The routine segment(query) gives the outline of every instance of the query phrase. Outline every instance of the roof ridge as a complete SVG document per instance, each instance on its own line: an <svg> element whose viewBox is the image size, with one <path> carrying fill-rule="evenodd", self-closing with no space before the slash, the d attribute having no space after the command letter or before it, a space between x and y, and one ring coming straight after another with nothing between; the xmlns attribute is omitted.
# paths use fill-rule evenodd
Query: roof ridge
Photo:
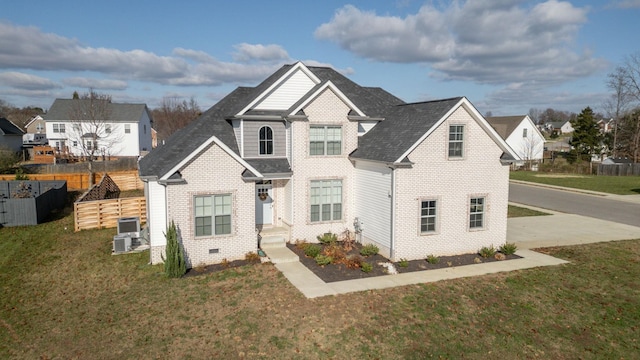
<svg viewBox="0 0 640 360"><path fill-rule="evenodd" d="M423 104L441 102L456 100L459 100L465 97L463 96L457 96L459 97L454 97L442 99L438 99L422 101L416 102L406 103L395 105L398 106L405 106L410 105Z"/></svg>

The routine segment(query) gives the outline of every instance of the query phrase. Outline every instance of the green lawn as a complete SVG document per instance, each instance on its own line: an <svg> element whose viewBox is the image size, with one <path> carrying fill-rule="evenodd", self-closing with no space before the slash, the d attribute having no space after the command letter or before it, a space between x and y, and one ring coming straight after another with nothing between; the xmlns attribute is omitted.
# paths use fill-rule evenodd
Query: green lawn
<svg viewBox="0 0 640 360"><path fill-rule="evenodd" d="M548 254L569 260L570 264L307 300L271 265L255 265L183 279L166 279L161 266L148 266L149 253L110 256L113 229L73 232L72 215L36 227L0 228L0 358L23 359L110 359L311 358L375 358L388 359L449 358L484 359L491 358L602 359L636 358L640 352L640 240L548 249Z"/></svg>
<svg viewBox="0 0 640 360"><path fill-rule="evenodd" d="M538 216L549 215L551 214L531 209L513 205L508 205L508 218L519 217L534 216Z"/></svg>
<svg viewBox="0 0 640 360"><path fill-rule="evenodd" d="M636 194L640 194L640 177L636 176L605 176L585 175L563 174L525 171L515 171L510 173L510 178L514 180L520 180L580 189L624 195Z"/></svg>

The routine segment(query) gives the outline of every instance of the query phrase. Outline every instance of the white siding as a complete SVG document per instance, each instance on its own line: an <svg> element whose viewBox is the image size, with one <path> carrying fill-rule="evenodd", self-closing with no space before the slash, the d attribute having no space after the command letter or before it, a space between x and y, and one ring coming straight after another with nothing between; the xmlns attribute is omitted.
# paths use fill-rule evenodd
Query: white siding
<svg viewBox="0 0 640 360"><path fill-rule="evenodd" d="M514 150L522 160L543 160L544 137L540 133L537 128L529 118L525 117L509 136L506 140L507 144ZM527 128L527 137L523 137L523 130Z"/></svg>
<svg viewBox="0 0 640 360"><path fill-rule="evenodd" d="M303 71L299 70L294 73L271 93L267 97L257 104L254 108L260 110L275 110L288 109L295 103L305 94L315 86L315 83Z"/></svg>
<svg viewBox="0 0 640 360"><path fill-rule="evenodd" d="M140 151L143 147L139 139L144 135L146 140L148 136L147 150L151 150L151 130L150 123L147 123L147 135L144 134L144 127L142 123L136 122L106 122L97 130L102 138L98 142L99 151L94 155L102 155L101 149L104 149L106 155L113 156L119 156L136 157L140 155ZM55 147L55 141L64 140L69 151L73 154L78 156L83 155L81 147L74 147L72 142L77 141L79 146L82 139L82 134L89 132L96 132L95 128L91 129L90 125L82 124L80 131L74 129L74 125L79 124L77 121L52 121L46 121L46 133L49 140L49 145ZM65 133L53 133L53 124L64 124L65 128ZM105 130L107 125L111 127L111 133L107 134ZM130 129L130 133L125 133L125 127L127 124ZM145 116L148 122L148 117Z"/></svg>
<svg viewBox="0 0 640 360"><path fill-rule="evenodd" d="M150 181L145 184L145 192L147 203L147 226L149 230L149 238L151 250L151 263L155 264L163 262L161 256L164 252L166 241L164 234L167 227L166 204L166 190L165 186L161 185L156 181Z"/></svg>
<svg viewBox="0 0 640 360"><path fill-rule="evenodd" d="M363 226L362 239L364 243L371 242L375 242L381 249L386 248L387 252L390 247L391 229L391 169L381 164L361 161L357 161L355 169L355 216L359 218Z"/></svg>

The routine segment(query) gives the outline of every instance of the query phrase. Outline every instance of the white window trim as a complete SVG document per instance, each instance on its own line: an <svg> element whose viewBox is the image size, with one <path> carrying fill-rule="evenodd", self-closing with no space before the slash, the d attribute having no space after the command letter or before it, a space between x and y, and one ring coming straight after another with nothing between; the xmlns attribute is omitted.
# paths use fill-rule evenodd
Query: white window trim
<svg viewBox="0 0 640 360"><path fill-rule="evenodd" d="M488 216L489 208L488 204L489 202L489 198L488 194L472 194L468 196L467 203L467 227L468 231L483 231L488 229ZM471 227L471 199L484 198L483 204L482 219L482 227Z"/></svg>
<svg viewBox="0 0 640 360"><path fill-rule="evenodd" d="M329 124L314 124L309 126L308 134L307 149L309 157L339 157L343 155L344 151L344 137L343 128L341 125ZM327 152L328 145L327 132L328 128L340 128L340 153L328 155ZM311 154L311 128L324 128L323 145L323 154Z"/></svg>
<svg viewBox="0 0 640 360"><path fill-rule="evenodd" d="M432 196L430 197L422 197L418 198L418 224L417 231L419 236L427 236L436 235L440 233L440 219L441 205L441 201L440 197L436 196L437 197ZM432 231L422 232L422 201L436 201L435 208L436 212L435 217L435 229Z"/></svg>
<svg viewBox="0 0 640 360"><path fill-rule="evenodd" d="M124 127L124 133L126 134L130 134L131 132L131 125L129 124L125 124Z"/></svg>
<svg viewBox="0 0 640 360"><path fill-rule="evenodd" d="M226 237L234 236L235 232L234 229L235 197L233 192L217 192L215 193L194 193L190 198L191 203L190 205L192 217L190 221L192 229L192 235L194 239L204 239ZM212 202L211 229L212 233L209 235L196 235L196 203L195 199L198 197L212 197ZM215 196L223 196L227 195L231 197L230 222L230 232L225 234L215 234Z"/></svg>
<svg viewBox="0 0 640 360"><path fill-rule="evenodd" d="M311 179L308 184L308 191L309 189L308 197L307 216L309 224L319 224L330 223L343 222L345 217L344 196L344 191L345 187L344 183L344 179L340 178L321 178L317 179ZM312 186L314 182L321 182L324 181L340 181L341 195L340 203L341 207L341 215L340 219L333 219L334 209L333 205L337 203L331 202L331 220L322 220L322 205L325 205L321 202L319 205L319 215L320 219L315 221L311 220L311 205L312 207L311 192ZM333 196L333 192L332 190L331 196ZM333 186L330 187L333 189Z"/></svg>
<svg viewBox="0 0 640 360"><path fill-rule="evenodd" d="M274 156L275 150L274 132L272 127L267 125L264 125L259 128L258 133L258 155L262 157L265 157ZM261 152L261 145L264 140L266 144L269 140L271 143L271 153L265 152L263 155ZM266 138L265 140L262 139L260 133L263 128L270 129L271 131L271 139Z"/></svg>
<svg viewBox="0 0 640 360"><path fill-rule="evenodd" d="M448 160L464 160L467 146L466 141L467 137L468 137L466 124L460 123L450 123L447 127L446 136L447 142L446 151L446 155ZM451 127L455 126L462 126L462 141L455 140L456 143L461 141L462 147L461 156L450 156L450 147L452 140L450 140L451 128Z"/></svg>

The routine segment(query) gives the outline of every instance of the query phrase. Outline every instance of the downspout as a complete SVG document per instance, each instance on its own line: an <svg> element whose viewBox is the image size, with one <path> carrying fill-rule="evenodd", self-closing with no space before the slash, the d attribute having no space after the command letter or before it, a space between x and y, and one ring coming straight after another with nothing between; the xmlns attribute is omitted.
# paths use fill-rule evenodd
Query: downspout
<svg viewBox="0 0 640 360"><path fill-rule="evenodd" d="M290 165L292 174L289 181L291 182L290 187L291 194L290 198L291 202L290 207L290 213L291 217L290 221L289 230L291 233L291 228L295 223L294 219L295 215L294 207L295 201L294 202L295 192L294 183L295 175L293 174L294 164L293 147L293 143L294 139L293 134L294 127L293 126L293 122L289 122L290 126L289 137L290 135L289 144L289 153Z"/></svg>
<svg viewBox="0 0 640 360"><path fill-rule="evenodd" d="M395 229L395 189L395 177L396 173L394 168L391 168L391 189L390 193L391 201L390 200L391 208L391 219L390 224L391 228L390 235L390 259L394 262L394 256L395 250L394 252Z"/></svg>

